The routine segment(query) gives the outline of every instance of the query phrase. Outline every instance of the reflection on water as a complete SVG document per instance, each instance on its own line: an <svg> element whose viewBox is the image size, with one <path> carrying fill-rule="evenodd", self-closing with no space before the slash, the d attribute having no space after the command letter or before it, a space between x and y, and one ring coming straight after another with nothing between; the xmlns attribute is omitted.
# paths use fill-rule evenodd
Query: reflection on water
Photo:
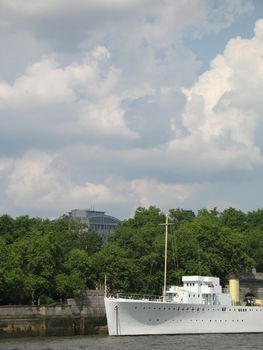
<svg viewBox="0 0 263 350"><path fill-rule="evenodd" d="M192 349L199 350L214 350L237 349L242 350L244 349L263 350L263 334L221 334L219 335L193 335L153 336L133 336L119 337L97 336L68 337L54 338L56 337L44 338L16 339L0 339L0 350L151 350L149 349L168 350L179 349L188 350Z"/></svg>

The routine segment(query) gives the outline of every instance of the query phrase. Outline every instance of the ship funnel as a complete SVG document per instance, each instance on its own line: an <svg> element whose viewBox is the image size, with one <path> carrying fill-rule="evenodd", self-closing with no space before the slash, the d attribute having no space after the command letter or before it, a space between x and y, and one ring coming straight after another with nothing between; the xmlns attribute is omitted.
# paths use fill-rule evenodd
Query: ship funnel
<svg viewBox="0 0 263 350"><path fill-rule="evenodd" d="M232 301L234 305L236 305L240 303L239 288L239 279L235 278L230 278L229 281L229 288Z"/></svg>

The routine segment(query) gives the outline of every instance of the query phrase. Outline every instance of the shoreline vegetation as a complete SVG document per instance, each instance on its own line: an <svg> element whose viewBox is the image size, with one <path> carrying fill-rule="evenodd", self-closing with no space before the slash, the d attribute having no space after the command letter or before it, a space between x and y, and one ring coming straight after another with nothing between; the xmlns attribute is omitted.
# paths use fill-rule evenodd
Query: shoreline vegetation
<svg viewBox="0 0 263 350"><path fill-rule="evenodd" d="M100 289L104 282L104 277L107 273L108 289L114 291L160 295L162 291L164 231L165 214L158 208L152 206L148 208L139 207L132 218L123 221L105 241L98 233L89 231L86 226L66 216L53 220L21 216L14 218L8 215L0 215L0 305L51 305L58 302L63 303L68 298L78 298L88 289ZM170 223L168 237L168 284L179 283L182 275L212 275L220 277L223 284L226 283L229 273L237 275L243 271L249 271L253 266L259 271L263 271L263 209L245 213L232 207L220 212L215 208L211 210L202 209L197 212L174 208L169 211Z"/></svg>

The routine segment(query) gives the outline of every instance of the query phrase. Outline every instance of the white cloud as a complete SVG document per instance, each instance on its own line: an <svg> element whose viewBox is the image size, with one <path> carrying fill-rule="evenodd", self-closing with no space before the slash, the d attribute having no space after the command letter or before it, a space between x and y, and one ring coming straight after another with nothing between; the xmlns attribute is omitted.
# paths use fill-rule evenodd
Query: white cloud
<svg viewBox="0 0 263 350"><path fill-rule="evenodd" d="M80 63L73 63L65 67L60 67L54 57L45 57L39 62L33 64L28 67L25 73L16 79L13 85L4 82L0 83L0 107L7 107L12 108L35 105L46 105L75 102L81 94L88 98L108 95L117 83L119 71L113 67L109 67L108 71L104 72L99 63L103 56L109 58L109 53L105 47L98 46L91 55L93 58L87 57L86 62Z"/></svg>
<svg viewBox="0 0 263 350"><path fill-rule="evenodd" d="M37 105L43 105L55 103L65 103L73 101L75 98L74 92L68 84L68 78L64 71L56 66L58 65L53 58L46 58L39 62L34 64L28 68L26 74L23 75L16 79L16 80L12 87L10 84L4 83L0 83L0 107L16 108L19 107Z"/></svg>
<svg viewBox="0 0 263 350"><path fill-rule="evenodd" d="M13 207L21 210L25 207L33 209L33 208L44 209L48 210L48 206L50 205L54 208L56 200L62 197L67 189L67 182L64 181L65 171L62 177L63 171L61 165L57 163L56 156L39 151L31 151L26 154L20 159L14 160L13 164L13 168L8 177L7 196L8 200L12 203Z"/></svg>
<svg viewBox="0 0 263 350"><path fill-rule="evenodd" d="M230 166L237 161L241 166L248 167L262 164L263 160L260 147L255 142L255 133L262 115L262 99L261 94L263 87L263 41L260 35L256 34L251 40L247 40L239 38L233 39L229 42L223 54L216 57L211 63L210 69L202 75L193 87L185 92L188 99L184 115L184 124L189 132L188 142L192 143L191 138L202 145L202 151L215 157L215 161ZM263 26L263 21L258 21L256 25L256 33L260 33ZM172 147L177 147L181 140L176 140L172 143Z"/></svg>
<svg viewBox="0 0 263 350"><path fill-rule="evenodd" d="M13 160L10 158L0 158L0 172L4 172L9 170L12 165Z"/></svg>
<svg viewBox="0 0 263 350"><path fill-rule="evenodd" d="M263 40L263 19L261 19L257 21L255 25L254 34L255 32L255 37L259 40Z"/></svg>
<svg viewBox="0 0 263 350"><path fill-rule="evenodd" d="M135 179L128 181L124 179L107 177L102 183L88 182L81 184L77 184L71 181L69 175L68 170L59 155L50 154L39 151L31 151L24 155L21 159L13 160L13 165L11 169L8 163L9 171L6 194L8 202L19 212L23 212L24 208L36 213L40 211L47 213L58 212L61 214L73 207L89 207L95 204L100 207L105 207L111 205L127 206L135 208L139 205L145 206L154 205L165 207L180 206L187 202L189 198L195 196L203 190L201 184L166 184L150 178Z"/></svg>
<svg viewBox="0 0 263 350"><path fill-rule="evenodd" d="M251 1L241 0L215 1L191 0L187 1L117 0L85 0L5 1L0 2L0 25L5 38L3 67L9 66L9 74L2 73L0 84L0 148L2 156L0 161L1 185L7 184L6 196L10 210L52 214L69 210L73 207L114 207L120 210L155 204L164 208L180 206L195 207L210 203L236 203L232 198L222 198L224 194L215 191L219 178L233 179L238 174L251 175L262 166L262 130L263 90L262 55L263 21L257 21L255 28L255 37L251 39L233 38L227 45L224 52L213 60L209 69L197 79L198 58L185 44L184 38L217 33L231 25L235 19L251 12ZM24 48L22 42L27 39L21 62L15 44L17 38L21 38L20 51ZM8 65L11 56L13 62Z"/></svg>
<svg viewBox="0 0 263 350"><path fill-rule="evenodd" d="M12 0L11 2L8 0L2 0L2 8L14 14L20 15L24 15L33 16L41 14L48 14L59 11L73 11L80 12L84 10L111 10L113 9L118 10L123 9L132 8L137 5L139 1L135 0L127 0L124 2L121 0L96 0L95 2L92 0L75 0L73 4L71 0L47 0L43 2L32 0Z"/></svg>
<svg viewBox="0 0 263 350"><path fill-rule="evenodd" d="M110 96L104 98L98 103L82 103L81 105L79 115L80 113L78 124L76 125L77 129L83 130L87 130L90 132L95 132L96 134L111 135L115 135L120 137L124 137L132 139L136 139L136 133L129 130L125 123L123 116L124 112L120 106L121 102L120 98L116 96Z"/></svg>
<svg viewBox="0 0 263 350"><path fill-rule="evenodd" d="M142 206L146 206L155 205L159 207L165 208L182 207L187 203L190 197L192 198L196 196L202 189L202 185L197 183L186 184L184 183L171 183L173 184L159 182L154 179L139 179L131 182L131 187L134 192L138 195L138 203Z"/></svg>
<svg viewBox="0 0 263 350"><path fill-rule="evenodd" d="M85 59L83 63L72 63L66 67L61 67L54 57L47 57L39 62L35 63L28 67L25 73L15 80L13 85L4 82L0 83L0 109L6 110L25 111L25 124L27 124L28 116L28 110L36 110L39 108L46 110L46 114L34 112L36 128L39 128L39 122L44 124L47 119L53 127L53 131L57 131L60 134L64 130L73 134L87 132L87 134L93 133L107 135L120 135L121 138L125 137L133 138L137 135L127 128L123 116L124 112L121 107L122 97L118 93L118 89L117 85L121 74L120 70L107 64L104 66L110 56L109 50L102 46L98 46ZM71 109L71 116L64 119L60 108L59 115L50 108L56 109L57 107L62 105L66 108ZM23 113L20 117L20 124L23 117Z"/></svg>

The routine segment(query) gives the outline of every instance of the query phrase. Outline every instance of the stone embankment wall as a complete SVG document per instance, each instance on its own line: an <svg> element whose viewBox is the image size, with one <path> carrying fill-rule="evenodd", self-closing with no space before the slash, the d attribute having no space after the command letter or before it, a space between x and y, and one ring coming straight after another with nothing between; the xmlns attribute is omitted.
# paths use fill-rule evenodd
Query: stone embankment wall
<svg viewBox="0 0 263 350"><path fill-rule="evenodd" d="M244 300L245 297L247 293L251 293L251 294L255 295L256 299L263 300L263 273L257 272L254 268L251 273L242 274L239 278L240 284L240 300Z"/></svg>
<svg viewBox="0 0 263 350"><path fill-rule="evenodd" d="M48 306L0 306L0 338L6 337L49 336L63 336L94 334L107 334L105 310L104 306L103 293L99 291L89 291L84 299L78 302L74 300L69 300L69 304L60 304Z"/></svg>

